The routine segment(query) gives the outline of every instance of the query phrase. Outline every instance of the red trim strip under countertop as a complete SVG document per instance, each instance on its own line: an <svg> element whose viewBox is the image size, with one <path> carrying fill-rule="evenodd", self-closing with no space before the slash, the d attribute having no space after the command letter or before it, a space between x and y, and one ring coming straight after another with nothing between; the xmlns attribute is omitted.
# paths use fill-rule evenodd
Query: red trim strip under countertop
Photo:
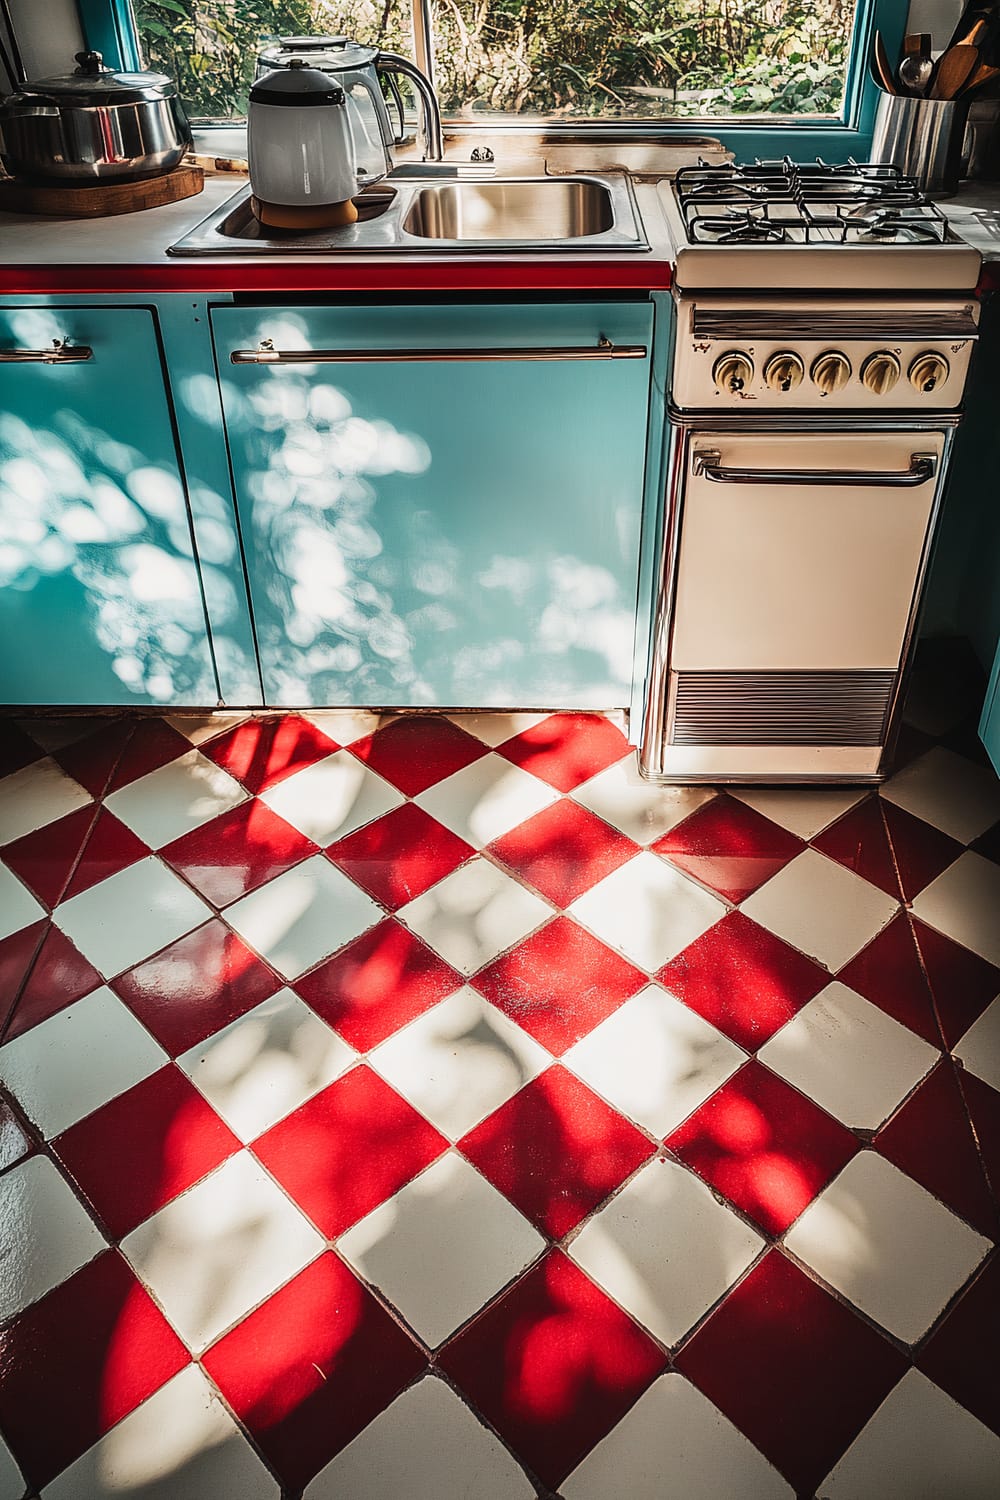
<svg viewBox="0 0 1000 1500"><path fill-rule="evenodd" d="M672 265L645 257L631 260L526 262L394 260L390 268L385 262L276 262L272 259L223 263L179 258L163 264L69 264L0 266L0 294L114 293L361 292L565 291L664 290L671 286Z"/></svg>

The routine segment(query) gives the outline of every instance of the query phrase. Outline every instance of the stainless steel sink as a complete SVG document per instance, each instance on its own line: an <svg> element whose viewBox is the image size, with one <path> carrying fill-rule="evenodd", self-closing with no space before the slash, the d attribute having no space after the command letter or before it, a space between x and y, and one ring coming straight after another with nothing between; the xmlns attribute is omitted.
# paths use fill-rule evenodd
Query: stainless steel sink
<svg viewBox="0 0 1000 1500"><path fill-rule="evenodd" d="M402 223L403 232L422 239L468 243L487 241L515 241L527 243L560 242L604 234L614 228L615 219L611 192L606 184L592 178L543 178L527 180L441 183L419 188Z"/></svg>
<svg viewBox="0 0 1000 1500"><path fill-rule="evenodd" d="M444 181L428 167L426 177L415 177L413 167L405 167L355 200L360 210L359 222L342 228L287 234L264 228L254 216L247 184L168 250L170 255L193 256L340 254L423 253L501 254L648 250L628 179L624 174L593 174L559 177L471 179L455 175Z"/></svg>

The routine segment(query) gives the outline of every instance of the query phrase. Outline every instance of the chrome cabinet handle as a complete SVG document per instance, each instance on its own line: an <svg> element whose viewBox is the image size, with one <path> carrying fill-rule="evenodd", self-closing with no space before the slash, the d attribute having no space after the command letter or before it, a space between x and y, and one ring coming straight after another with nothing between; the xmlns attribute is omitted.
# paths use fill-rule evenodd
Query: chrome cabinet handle
<svg viewBox="0 0 1000 1500"><path fill-rule="evenodd" d="M93 359L93 349L88 346L76 345L72 346L62 339L54 339L50 348L44 349L26 349L22 348L8 349L0 348L0 363L41 363L53 365L84 362Z"/></svg>
<svg viewBox="0 0 1000 1500"><path fill-rule="evenodd" d="M913 453L910 458L910 467L903 471L849 471L818 469L814 470L770 470L723 466L719 450L699 450L693 454L693 473L715 483L771 485L833 485L871 487L914 487L927 482L936 475L939 455L933 453Z"/></svg>
<svg viewBox="0 0 1000 1500"><path fill-rule="evenodd" d="M230 359L232 364L319 363L479 362L634 359L644 359L648 351L644 345L617 345L602 335L595 346L573 347L498 348L440 348L389 350L355 349L276 349L271 339L262 339L255 350L240 349L231 352Z"/></svg>

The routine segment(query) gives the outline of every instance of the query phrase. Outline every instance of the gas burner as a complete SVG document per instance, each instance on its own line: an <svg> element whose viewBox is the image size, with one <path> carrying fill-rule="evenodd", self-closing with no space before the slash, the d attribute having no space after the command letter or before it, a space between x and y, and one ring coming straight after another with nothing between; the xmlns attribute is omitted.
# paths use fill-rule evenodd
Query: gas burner
<svg viewBox="0 0 1000 1500"><path fill-rule="evenodd" d="M749 210L742 212L731 209L718 214L706 214L698 217L691 226L693 238L696 242L722 245L779 243L788 239L788 233L782 225Z"/></svg>

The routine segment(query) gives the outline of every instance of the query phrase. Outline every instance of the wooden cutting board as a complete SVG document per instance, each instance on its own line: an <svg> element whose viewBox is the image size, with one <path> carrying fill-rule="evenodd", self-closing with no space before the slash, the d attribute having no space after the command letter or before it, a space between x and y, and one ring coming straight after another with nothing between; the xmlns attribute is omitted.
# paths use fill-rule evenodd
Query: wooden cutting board
<svg viewBox="0 0 1000 1500"><path fill-rule="evenodd" d="M170 172L157 177L135 182L80 186L32 184L13 179L0 180L0 211L66 217L95 217L125 214L182 200L200 193L204 185L204 174L201 168L181 165Z"/></svg>

